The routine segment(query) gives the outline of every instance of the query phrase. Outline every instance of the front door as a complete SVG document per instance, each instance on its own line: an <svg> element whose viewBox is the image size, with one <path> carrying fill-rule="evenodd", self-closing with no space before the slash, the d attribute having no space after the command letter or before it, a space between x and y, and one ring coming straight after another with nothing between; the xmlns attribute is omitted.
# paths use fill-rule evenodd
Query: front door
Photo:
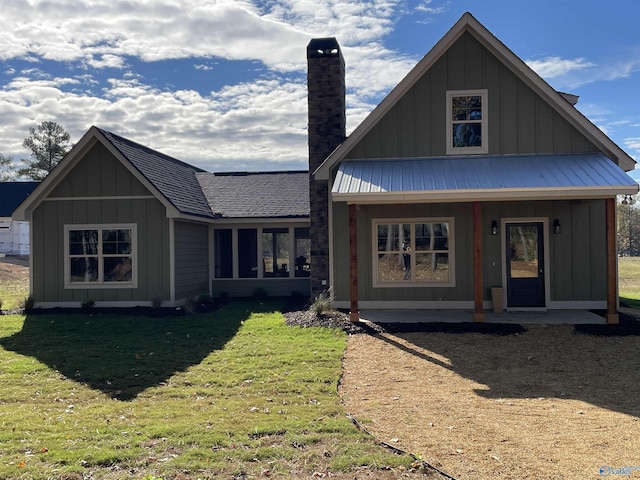
<svg viewBox="0 0 640 480"><path fill-rule="evenodd" d="M545 299L544 256L543 233L543 222L519 222L517 223L507 223L505 229L506 241L507 307L545 307Z"/></svg>

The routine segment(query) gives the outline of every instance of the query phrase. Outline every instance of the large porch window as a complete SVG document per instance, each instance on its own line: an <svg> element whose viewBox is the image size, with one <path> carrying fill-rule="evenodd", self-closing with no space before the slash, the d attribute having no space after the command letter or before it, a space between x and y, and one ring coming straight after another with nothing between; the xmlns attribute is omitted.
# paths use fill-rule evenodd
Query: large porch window
<svg viewBox="0 0 640 480"><path fill-rule="evenodd" d="M427 219L395 221L391 223L388 219L374 221L375 252L374 257L374 286L380 287L395 286L454 286L454 257L452 248L453 234L453 219Z"/></svg>
<svg viewBox="0 0 640 480"><path fill-rule="evenodd" d="M219 279L230 278L272 278L309 277L310 251L309 228L292 227L288 226L266 227L260 228L223 228L214 230L214 244L213 249L215 278Z"/></svg>

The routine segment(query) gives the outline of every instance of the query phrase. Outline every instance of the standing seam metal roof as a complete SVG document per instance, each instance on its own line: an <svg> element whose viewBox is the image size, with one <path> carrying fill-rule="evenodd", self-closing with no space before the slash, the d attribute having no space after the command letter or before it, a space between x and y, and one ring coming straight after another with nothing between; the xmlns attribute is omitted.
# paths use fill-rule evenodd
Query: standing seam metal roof
<svg viewBox="0 0 640 480"><path fill-rule="evenodd" d="M584 189L607 187L638 188L637 183L612 161L601 153L580 154L491 156L473 157L404 158L343 161L337 173L332 190L333 194L372 194L388 192L442 192L482 190L486 191L517 190Z"/></svg>

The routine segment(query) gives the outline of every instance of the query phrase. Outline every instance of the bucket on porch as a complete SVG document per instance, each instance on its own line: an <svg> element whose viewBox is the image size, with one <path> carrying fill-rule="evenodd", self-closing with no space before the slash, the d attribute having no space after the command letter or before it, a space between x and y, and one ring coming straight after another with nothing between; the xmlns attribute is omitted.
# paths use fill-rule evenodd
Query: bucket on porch
<svg viewBox="0 0 640 480"><path fill-rule="evenodd" d="M492 299L493 307L493 311L497 313L504 311L504 287L492 287L491 290Z"/></svg>

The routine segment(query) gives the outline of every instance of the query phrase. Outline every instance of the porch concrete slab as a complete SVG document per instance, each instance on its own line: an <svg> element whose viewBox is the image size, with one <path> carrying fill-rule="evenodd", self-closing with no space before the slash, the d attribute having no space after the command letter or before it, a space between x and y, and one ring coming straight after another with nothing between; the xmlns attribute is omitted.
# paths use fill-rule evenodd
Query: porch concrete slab
<svg viewBox="0 0 640 480"><path fill-rule="evenodd" d="M605 318L587 310L554 310L552 311L506 311L497 313L492 311L485 311L485 323L524 324L568 324L572 325L581 324L606 324ZM432 323L436 322L451 323L473 322L473 312L461 310L405 310L383 309L365 309L360 312L360 320L375 323Z"/></svg>

